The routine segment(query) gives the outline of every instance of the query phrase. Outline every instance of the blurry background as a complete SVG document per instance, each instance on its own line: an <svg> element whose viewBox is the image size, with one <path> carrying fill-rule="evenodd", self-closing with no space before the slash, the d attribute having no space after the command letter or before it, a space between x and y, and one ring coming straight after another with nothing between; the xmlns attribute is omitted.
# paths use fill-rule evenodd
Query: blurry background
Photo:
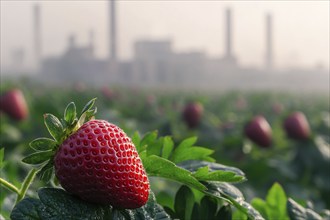
<svg viewBox="0 0 330 220"><path fill-rule="evenodd" d="M242 89L246 88L327 91L329 86L329 1L237 1L231 2L221 1L50 1L1 1L1 76L29 75L53 82L83 81L99 85L112 83L126 85L200 88L213 89Z"/></svg>

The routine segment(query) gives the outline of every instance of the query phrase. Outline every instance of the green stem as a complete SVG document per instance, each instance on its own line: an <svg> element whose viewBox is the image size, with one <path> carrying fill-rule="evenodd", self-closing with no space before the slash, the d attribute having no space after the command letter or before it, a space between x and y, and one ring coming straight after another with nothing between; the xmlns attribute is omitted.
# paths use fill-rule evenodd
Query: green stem
<svg viewBox="0 0 330 220"><path fill-rule="evenodd" d="M27 190L31 184L34 179L36 175L37 171L36 169L31 169L33 170L30 170L28 174L24 180L22 184L21 189L19 191L18 198L17 196L16 204L23 199L27 191Z"/></svg>
<svg viewBox="0 0 330 220"><path fill-rule="evenodd" d="M0 179L0 185L2 185L8 189L16 193L17 194L21 193L20 192L18 188L12 184L5 180L1 178Z"/></svg>

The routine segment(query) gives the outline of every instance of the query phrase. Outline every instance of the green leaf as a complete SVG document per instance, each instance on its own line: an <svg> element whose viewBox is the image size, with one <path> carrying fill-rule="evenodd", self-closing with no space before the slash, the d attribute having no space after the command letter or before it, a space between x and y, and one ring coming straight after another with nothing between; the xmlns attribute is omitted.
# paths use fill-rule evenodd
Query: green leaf
<svg viewBox="0 0 330 220"><path fill-rule="evenodd" d="M174 163L165 159L155 155L151 155L151 156L145 158L141 157L144 166L148 175L162 177L177 181L202 191L206 190L205 186L198 181L198 180L194 178L190 172L186 170L176 166Z"/></svg>
<svg viewBox="0 0 330 220"><path fill-rule="evenodd" d="M158 133L157 131L152 131L154 132L148 132L142 139L140 143L140 148L138 152L141 151L145 150L148 146L149 145L150 145L157 139Z"/></svg>
<svg viewBox="0 0 330 220"><path fill-rule="evenodd" d="M72 125L77 116L76 107L74 103L75 102L72 102L68 104L65 110L64 114L64 118L66 122L70 125Z"/></svg>
<svg viewBox="0 0 330 220"><path fill-rule="evenodd" d="M79 219L98 220L103 219L104 211L102 207L97 205L86 202L68 194L68 193L61 189L53 188L42 188L38 190L38 194L41 202L44 204L45 208L39 213L42 220L50 220L73 219Z"/></svg>
<svg viewBox="0 0 330 220"><path fill-rule="evenodd" d="M245 174L240 169L233 167L227 166L217 163L209 162L205 161L189 160L190 161L185 161L178 164L178 166L179 166L192 172L194 172L198 170L199 168L207 166L211 172L214 171L220 170L228 172L232 172L239 176L241 176L245 178Z"/></svg>
<svg viewBox="0 0 330 220"><path fill-rule="evenodd" d="M48 183L50 180L52 176L54 170L53 165L54 165L53 158L50 158L50 159L42 168L38 173L39 178L45 182L46 183Z"/></svg>
<svg viewBox="0 0 330 220"><path fill-rule="evenodd" d="M85 120L88 121L92 119L95 115L97 112L97 107L94 108L89 110L84 113L85 115Z"/></svg>
<svg viewBox="0 0 330 220"><path fill-rule="evenodd" d="M51 114L44 114L44 122L49 132L54 139L58 142L60 142L62 138L63 134L63 127L59 119L53 115Z"/></svg>
<svg viewBox="0 0 330 220"><path fill-rule="evenodd" d="M293 199L289 198L287 202L287 208L289 216L291 220L322 220L322 217L318 214L310 209L306 209L294 201Z"/></svg>
<svg viewBox="0 0 330 220"><path fill-rule="evenodd" d="M216 218L215 217L217 210L218 206L217 201L213 198L209 196L204 196L201 201L200 204L200 217L204 219L208 219L212 220ZM223 218L222 218L220 219L225 219Z"/></svg>
<svg viewBox="0 0 330 220"><path fill-rule="evenodd" d="M4 148L1 148L0 151L0 169L3 167L4 163Z"/></svg>
<svg viewBox="0 0 330 220"><path fill-rule="evenodd" d="M147 156L154 155L161 156L161 153L163 145L163 139L162 137L156 140L150 145L147 148Z"/></svg>
<svg viewBox="0 0 330 220"><path fill-rule="evenodd" d="M232 220L246 220L248 219L247 215L246 215L242 212L240 210L236 210L234 213L233 211Z"/></svg>
<svg viewBox="0 0 330 220"><path fill-rule="evenodd" d="M167 136L165 136L163 141L163 145L162 156L163 158L167 159L169 158L174 146L174 143L171 137Z"/></svg>
<svg viewBox="0 0 330 220"><path fill-rule="evenodd" d="M209 168L210 167L206 166L198 169L193 175L194 177L200 181L212 181L231 182L240 182L244 180L244 177L239 175L236 175L236 173L229 171L218 170L218 171L209 172Z"/></svg>
<svg viewBox="0 0 330 220"><path fill-rule="evenodd" d="M132 141L134 145L138 152L140 152L140 137L138 132L137 131L133 134L132 139Z"/></svg>
<svg viewBox="0 0 330 220"><path fill-rule="evenodd" d="M178 216L179 219L191 219L191 217L195 201L194 195L190 188L184 185L182 186L181 186L175 197L175 201L174 208L175 212Z"/></svg>
<svg viewBox="0 0 330 220"><path fill-rule="evenodd" d="M223 199L228 200L239 210L245 214L250 218L252 219L256 219L260 220L264 219L257 210L253 208L250 204L245 201L244 202L244 198L242 194L237 188L232 185L227 183L215 182L205 182L204 184L207 188L208 189L204 192L207 194L214 197Z"/></svg>
<svg viewBox="0 0 330 220"><path fill-rule="evenodd" d="M225 205L224 207L223 205L217 214L214 219L228 220L232 220L232 213L231 206L229 205Z"/></svg>
<svg viewBox="0 0 330 220"><path fill-rule="evenodd" d="M29 144L31 148L37 151L47 151L53 149L56 145L57 144L54 140L47 138L38 138L34 140Z"/></svg>
<svg viewBox="0 0 330 220"><path fill-rule="evenodd" d="M197 141L197 137L192 137L182 141L177 148L176 147L170 158L170 160L174 162L175 163L179 163L188 160L202 160L211 161L211 162L215 161L213 158L209 157L214 151L207 148L193 146L193 144Z"/></svg>
<svg viewBox="0 0 330 220"><path fill-rule="evenodd" d="M50 159L50 157L54 155L55 152L53 151L40 151L42 152L37 152L30 155L22 159L24 160L21 160L25 163L30 164L40 164Z"/></svg>
<svg viewBox="0 0 330 220"><path fill-rule="evenodd" d="M268 193L266 199L267 206L266 211L267 215L269 219L275 219L277 218L285 220L289 218L287 216L286 205L287 197L282 187L277 183L275 183L271 188Z"/></svg>
<svg viewBox="0 0 330 220"><path fill-rule="evenodd" d="M267 203L263 200L259 198L255 198L251 201L251 205L257 210L258 210L261 215L265 218L267 218L266 207L267 209Z"/></svg>
<svg viewBox="0 0 330 220"><path fill-rule="evenodd" d="M11 220L41 220L41 219L38 213L38 209L43 206L40 200L31 198L26 198L23 200L14 207L10 216Z"/></svg>
<svg viewBox="0 0 330 220"><path fill-rule="evenodd" d="M154 193L150 191L148 201L145 205L140 208L132 210L133 212L134 219L137 220L151 219L158 220L169 220L170 218L169 216L159 204L157 204Z"/></svg>
<svg viewBox="0 0 330 220"><path fill-rule="evenodd" d="M80 116L84 114L86 112L92 108L96 100L96 98L94 98L90 100L83 108L81 112Z"/></svg>

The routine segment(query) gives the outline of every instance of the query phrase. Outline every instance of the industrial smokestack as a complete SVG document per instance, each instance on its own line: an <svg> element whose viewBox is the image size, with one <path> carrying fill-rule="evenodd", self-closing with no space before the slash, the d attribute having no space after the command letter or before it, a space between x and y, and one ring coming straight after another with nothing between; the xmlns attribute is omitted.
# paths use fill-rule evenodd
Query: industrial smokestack
<svg viewBox="0 0 330 220"><path fill-rule="evenodd" d="M266 46L265 63L265 67L267 70L271 70L273 67L273 22L272 15L270 14L266 14Z"/></svg>
<svg viewBox="0 0 330 220"><path fill-rule="evenodd" d="M109 12L110 26L109 37L110 37L109 44L109 59L112 61L116 61L117 59L117 50L116 27L116 15L115 0L110 0L109 3Z"/></svg>
<svg viewBox="0 0 330 220"><path fill-rule="evenodd" d="M226 24L225 25L226 31L225 29L226 36L225 43L226 53L226 57L232 57L232 15L231 10L229 7L227 10L226 8L225 20Z"/></svg>
<svg viewBox="0 0 330 220"><path fill-rule="evenodd" d="M41 40L40 15L40 6L39 4L35 4L33 10L33 17L34 23L33 21L34 27L34 49L36 65L37 69L41 68L40 67L41 57Z"/></svg>

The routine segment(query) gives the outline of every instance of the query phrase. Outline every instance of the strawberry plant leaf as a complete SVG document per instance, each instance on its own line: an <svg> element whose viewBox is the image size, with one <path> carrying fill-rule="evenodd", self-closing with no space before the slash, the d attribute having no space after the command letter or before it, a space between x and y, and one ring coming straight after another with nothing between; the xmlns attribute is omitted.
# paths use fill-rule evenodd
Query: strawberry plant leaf
<svg viewBox="0 0 330 220"><path fill-rule="evenodd" d="M244 180L244 177L239 175L236 175L236 173L230 171L216 170L218 171L209 172L209 168L210 167L206 166L198 169L193 175L194 177L200 181L211 181L230 182L240 182Z"/></svg>
<svg viewBox="0 0 330 220"><path fill-rule="evenodd" d="M204 192L208 195L218 198L224 199L228 201L229 200L231 204L232 204L239 210L249 217L249 218L254 219L262 220L264 219L257 210L253 208L250 204L245 201L244 198L242 194L237 188L232 185L227 183L215 182L204 182L204 184L207 188L208 189Z"/></svg>
<svg viewBox="0 0 330 220"><path fill-rule="evenodd" d="M142 139L140 143L140 151L142 151L146 149L148 145L152 145L153 142L157 139L158 133L157 131L152 131L154 132L149 132L146 134L145 135Z"/></svg>
<svg viewBox="0 0 330 220"><path fill-rule="evenodd" d="M56 145L57 144L54 140L47 138L38 138L34 140L29 144L31 148L37 151L47 151L53 149Z"/></svg>
<svg viewBox="0 0 330 220"><path fill-rule="evenodd" d="M193 137L186 139L181 142L178 147L177 146L169 159L175 163L179 163L188 160L203 160L212 162L216 161L213 158L209 157L214 151L207 148L200 147L194 146L192 145L197 141L197 137Z"/></svg>
<svg viewBox="0 0 330 220"><path fill-rule="evenodd" d="M146 151L148 156L153 155L161 156L161 153L163 145L163 139L162 137L156 140L151 144L147 147L147 151Z"/></svg>
<svg viewBox="0 0 330 220"><path fill-rule="evenodd" d="M38 209L42 206L42 202L41 204L40 200L32 198L26 198L23 200L15 206L11 213L10 218L13 220L41 220L41 219L38 213Z"/></svg>
<svg viewBox="0 0 330 220"><path fill-rule="evenodd" d="M229 205L224 205L226 206L222 206L220 210L219 210L217 214L214 218L214 219L218 219L227 220L235 219L236 218L232 218L232 213L231 206Z"/></svg>
<svg viewBox="0 0 330 220"><path fill-rule="evenodd" d="M138 152L140 152L141 148L140 150L140 142L141 140L138 132L135 132L132 137L132 141Z"/></svg>
<svg viewBox="0 0 330 220"><path fill-rule="evenodd" d="M258 210L261 215L266 218L267 216L266 207L267 209L267 203L263 200L259 198L255 198L251 201L251 205L257 210Z"/></svg>
<svg viewBox="0 0 330 220"><path fill-rule="evenodd" d="M63 136L63 127L59 119L53 115L51 114L45 114L44 117L44 122L49 132L54 139L58 142L60 142Z"/></svg>
<svg viewBox="0 0 330 220"><path fill-rule="evenodd" d="M0 169L3 167L4 163L3 159L4 161L4 148L1 148L0 151Z"/></svg>
<svg viewBox="0 0 330 220"><path fill-rule="evenodd" d="M322 217L318 214L312 210L307 208L307 209L303 207L293 200L294 199L289 198L287 201L287 208L289 216L291 220L322 220Z"/></svg>
<svg viewBox="0 0 330 220"><path fill-rule="evenodd" d="M70 102L72 103L69 103L65 110L64 114L64 118L66 122L70 125L72 125L77 116L76 110L76 106L75 106L74 102Z"/></svg>
<svg viewBox="0 0 330 220"><path fill-rule="evenodd" d="M172 151L174 147L174 143L171 137L167 136L165 136L164 139L163 143L162 156L163 158L167 159L169 158Z"/></svg>
<svg viewBox="0 0 330 220"><path fill-rule="evenodd" d="M178 214L178 218L181 219L191 219L191 216L193 209L195 201L195 198L193 193L190 188L184 185L182 186L181 186L175 197L174 211Z"/></svg>
<svg viewBox="0 0 330 220"><path fill-rule="evenodd" d="M224 165L217 163L210 162L204 161L191 160L189 161L185 161L181 163L180 163L177 165L192 172L194 172L198 170L199 168L207 166L211 172L214 171L221 170L223 171L235 173L238 176L240 176L244 178L245 180L245 174L239 169L235 167L232 167Z"/></svg>
<svg viewBox="0 0 330 220"><path fill-rule="evenodd" d="M162 220L169 220L170 218L169 216L159 204L157 204L156 199L154 193L150 191L148 201L145 205L140 208L132 210L133 214L135 220L143 220L147 219Z"/></svg>
<svg viewBox="0 0 330 220"><path fill-rule="evenodd" d="M94 98L90 100L83 108L81 112L80 116L84 114L86 112L92 108L96 100L96 98Z"/></svg>
<svg viewBox="0 0 330 220"><path fill-rule="evenodd" d="M187 185L202 191L206 190L205 186L192 176L192 173L184 169L177 166L172 162L158 156L154 155L148 156L148 157L141 155L140 156L143 162L143 164L148 175L162 177L170 179Z"/></svg>
<svg viewBox="0 0 330 220"><path fill-rule="evenodd" d="M101 219L104 214L104 211L102 207L94 204L88 203L73 196L61 189L51 188L42 188L38 190L39 200L44 204L44 208L39 214L42 219L49 220L54 219L58 220L63 219L85 219L94 220Z"/></svg>
<svg viewBox="0 0 330 220"><path fill-rule="evenodd" d="M287 197L282 187L277 183L275 183L271 188L268 193L266 198L266 202L267 204L266 209L267 217L270 219L279 218L284 220L288 219L287 215L286 206Z"/></svg>
<svg viewBox="0 0 330 220"><path fill-rule="evenodd" d="M40 151L42 152L37 152L30 155L24 158L23 158L22 162L29 164L34 164L32 165L39 164L40 164L50 159L50 157L54 155L54 151Z"/></svg>
<svg viewBox="0 0 330 220"><path fill-rule="evenodd" d="M40 179L44 181L46 183L48 183L50 180L52 176L54 168L53 169L54 161L53 163L53 158L50 158L50 159L41 169L38 173L37 175L38 175Z"/></svg>

